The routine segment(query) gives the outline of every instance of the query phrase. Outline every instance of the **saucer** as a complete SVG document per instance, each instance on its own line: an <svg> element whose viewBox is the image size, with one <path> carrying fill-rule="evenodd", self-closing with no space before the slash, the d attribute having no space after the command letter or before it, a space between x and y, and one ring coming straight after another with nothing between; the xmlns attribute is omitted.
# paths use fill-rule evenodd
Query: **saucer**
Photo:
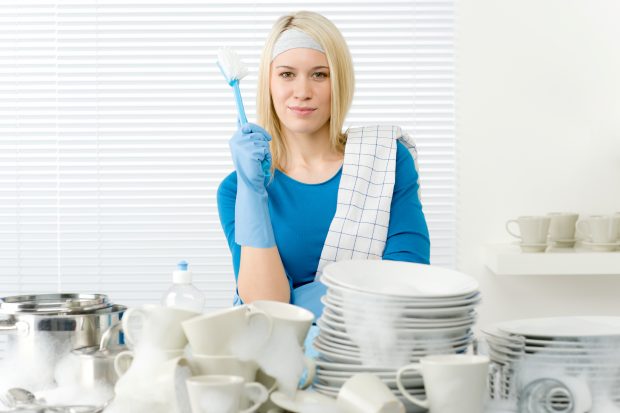
<svg viewBox="0 0 620 413"><path fill-rule="evenodd" d="M279 407L291 412L297 413L299 412L306 411L310 408L319 408L321 407L326 408L335 406L336 403L334 399L319 393L311 391L298 390L295 394L295 398L293 399L289 398L286 394L280 391L276 391L271 394L271 401ZM324 409L328 411L332 409Z"/></svg>
<svg viewBox="0 0 620 413"><path fill-rule="evenodd" d="M576 238L572 238L574 239L563 239L551 240L552 243L554 247L561 248L573 248L576 242Z"/></svg>
<svg viewBox="0 0 620 413"><path fill-rule="evenodd" d="M604 243L598 243L586 241L582 241L582 244L587 247L594 251L603 252L608 252L615 251L619 246L620 248L620 242Z"/></svg>
<svg viewBox="0 0 620 413"><path fill-rule="evenodd" d="M527 253L540 252L544 252L548 246L548 244L546 243L526 244L522 243L518 245L520 246L522 252Z"/></svg>

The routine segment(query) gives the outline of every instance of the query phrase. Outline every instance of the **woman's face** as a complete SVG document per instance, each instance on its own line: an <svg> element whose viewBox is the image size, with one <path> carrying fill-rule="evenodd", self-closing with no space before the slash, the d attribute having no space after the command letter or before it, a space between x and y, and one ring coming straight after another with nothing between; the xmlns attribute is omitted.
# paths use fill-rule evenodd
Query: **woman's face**
<svg viewBox="0 0 620 413"><path fill-rule="evenodd" d="M270 91L276 113L280 120L284 132L306 134L313 134L324 126L330 120L331 106L331 89L330 74L326 55L319 51L307 48L294 48L280 54L271 62Z"/></svg>

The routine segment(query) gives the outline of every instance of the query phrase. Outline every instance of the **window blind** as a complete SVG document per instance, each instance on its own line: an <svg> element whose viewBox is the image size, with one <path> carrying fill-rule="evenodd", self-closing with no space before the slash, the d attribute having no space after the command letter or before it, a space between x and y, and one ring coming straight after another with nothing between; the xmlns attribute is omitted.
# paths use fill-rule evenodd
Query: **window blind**
<svg viewBox="0 0 620 413"><path fill-rule="evenodd" d="M233 170L227 142L237 126L234 99L215 64L217 49L224 44L234 48L250 68L250 75L240 83L249 120L254 120L258 56L271 26L278 16L294 10L314 10L333 20L348 41L355 65L357 85L354 102L345 126L396 123L411 133L418 143L424 209L431 232L433 264L455 266L454 56L454 14L453 1L376 0L292 2L288 1L138 0L10 0L0 3L0 289L2 295L59 291L108 293L114 302L130 305L158 301L171 282L171 273L178 260L188 260L198 287L205 292L209 309L230 306L234 284L231 258L217 217L216 190L220 181Z"/></svg>

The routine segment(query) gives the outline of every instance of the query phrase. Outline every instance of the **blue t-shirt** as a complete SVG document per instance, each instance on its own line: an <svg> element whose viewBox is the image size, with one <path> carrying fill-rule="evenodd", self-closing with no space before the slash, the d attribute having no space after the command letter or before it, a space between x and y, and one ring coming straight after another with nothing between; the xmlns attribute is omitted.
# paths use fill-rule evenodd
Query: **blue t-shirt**
<svg viewBox="0 0 620 413"><path fill-rule="evenodd" d="M342 171L342 167L333 177L323 183L311 184L299 182L276 169L272 182L267 186L269 210L276 242L283 265L291 286L291 302L311 310L319 317L323 308L319 300L326 289L322 284L314 281L324 243L337 206L337 197ZM418 177L411 153L402 143L397 142L395 181L391 206L389 227L382 259L422 263L429 264L430 248L429 233L418 195ZM220 219L232 255L235 279L237 281L242 247L235 243L235 205L237 182L237 175L234 171L224 179L218 189L217 200Z"/></svg>

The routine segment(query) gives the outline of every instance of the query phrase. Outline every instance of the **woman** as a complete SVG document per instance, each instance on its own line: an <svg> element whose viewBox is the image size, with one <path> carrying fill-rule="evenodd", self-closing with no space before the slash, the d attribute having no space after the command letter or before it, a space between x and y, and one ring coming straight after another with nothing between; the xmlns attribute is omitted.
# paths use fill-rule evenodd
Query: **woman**
<svg viewBox="0 0 620 413"><path fill-rule="evenodd" d="M372 258L428 263L430 247L428 231L418 194L418 176L411 150L416 153L409 137L396 127L377 126L352 129L342 134L343 122L353 99L354 81L352 62L346 42L336 27L324 17L312 12L299 12L282 17L275 23L262 54L258 82L257 113L260 126L250 123L241 126L230 140L230 147L236 171L225 178L218 189L218 206L221 223L230 247L237 284L236 303L265 299L289 302L310 309L318 319L322 310L320 299L326 289L317 279L324 265L341 259Z"/></svg>

